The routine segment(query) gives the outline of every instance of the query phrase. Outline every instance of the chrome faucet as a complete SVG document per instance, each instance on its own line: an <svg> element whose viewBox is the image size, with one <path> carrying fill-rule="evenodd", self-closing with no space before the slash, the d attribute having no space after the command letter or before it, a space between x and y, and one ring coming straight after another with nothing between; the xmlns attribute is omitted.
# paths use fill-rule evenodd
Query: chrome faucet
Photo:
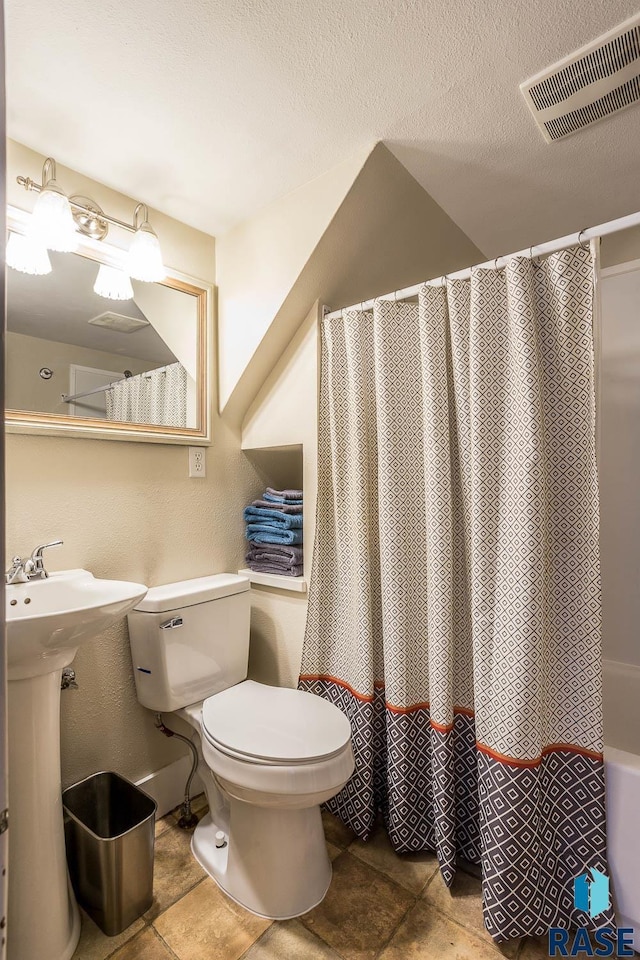
<svg viewBox="0 0 640 960"><path fill-rule="evenodd" d="M62 539L37 546L33 551L29 559L24 560L19 557L14 557L10 568L5 572L5 580L7 584L21 583L39 579L46 579L48 574L44 566L43 552L46 548L63 544Z"/></svg>

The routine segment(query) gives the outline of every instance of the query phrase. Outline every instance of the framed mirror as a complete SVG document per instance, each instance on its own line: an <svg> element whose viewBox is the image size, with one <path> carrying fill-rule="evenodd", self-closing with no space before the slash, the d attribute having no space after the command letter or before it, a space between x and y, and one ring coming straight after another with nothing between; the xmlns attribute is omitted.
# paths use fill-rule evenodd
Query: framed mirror
<svg viewBox="0 0 640 960"><path fill-rule="evenodd" d="M133 296L122 300L106 299L93 291L101 265L115 267L122 264L123 250L85 237L76 253L50 253L52 271L42 277L7 269L6 424L9 432L62 433L107 438L195 444L209 442L209 372L207 363L212 291L209 285L169 270L163 283L131 281ZM9 231L22 235L26 218L18 208L9 208Z"/></svg>

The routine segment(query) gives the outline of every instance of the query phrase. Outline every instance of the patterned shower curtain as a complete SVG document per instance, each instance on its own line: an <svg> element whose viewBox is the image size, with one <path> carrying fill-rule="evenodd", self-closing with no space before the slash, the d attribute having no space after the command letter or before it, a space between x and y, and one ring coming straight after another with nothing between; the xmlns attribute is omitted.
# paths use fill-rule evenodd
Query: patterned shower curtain
<svg viewBox="0 0 640 960"><path fill-rule="evenodd" d="M607 912L594 921L573 907L573 879L590 867L606 872L600 653L600 593L593 353L593 264L589 249L579 246L539 262L513 257L504 270L475 270L470 281L449 281L446 288L422 287L417 303L377 301L372 312L351 311L323 322L317 531L300 686L336 703L351 719L356 766L353 778L328 807L363 838L368 837L380 810L397 852L436 850L445 882L452 884L458 856L482 866L485 925L496 939L543 934L553 925L601 926L613 920Z"/></svg>
<svg viewBox="0 0 640 960"><path fill-rule="evenodd" d="M106 393L107 418L114 421L184 427L187 427L187 371L181 363L177 362L169 365L118 381Z"/></svg>

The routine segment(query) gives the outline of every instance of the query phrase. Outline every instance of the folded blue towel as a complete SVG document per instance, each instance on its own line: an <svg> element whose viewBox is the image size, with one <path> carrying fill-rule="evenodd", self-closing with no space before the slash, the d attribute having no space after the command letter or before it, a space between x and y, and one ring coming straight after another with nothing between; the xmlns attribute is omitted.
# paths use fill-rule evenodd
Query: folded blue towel
<svg viewBox="0 0 640 960"><path fill-rule="evenodd" d="M301 528L303 525L303 518L302 514L286 514L276 510L257 507L252 505L245 508L243 515L244 520L248 523L268 523L273 525L277 529L286 529Z"/></svg>
<svg viewBox="0 0 640 960"><path fill-rule="evenodd" d="M270 502L281 504L302 505L304 500L300 499L292 499L274 495L267 491L263 495L263 499L264 499Z"/></svg>
<svg viewBox="0 0 640 960"><path fill-rule="evenodd" d="M258 543L295 544L300 544L303 540L303 534L301 529L278 529L272 525L257 523L246 525L246 539Z"/></svg>

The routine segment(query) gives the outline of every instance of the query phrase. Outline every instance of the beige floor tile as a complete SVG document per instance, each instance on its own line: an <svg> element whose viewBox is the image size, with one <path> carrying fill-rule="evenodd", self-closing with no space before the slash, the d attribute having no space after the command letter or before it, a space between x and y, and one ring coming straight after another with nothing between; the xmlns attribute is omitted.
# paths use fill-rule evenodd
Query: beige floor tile
<svg viewBox="0 0 640 960"><path fill-rule="evenodd" d="M173 956L157 935L153 929L149 928L133 938L114 954L111 960L173 960Z"/></svg>
<svg viewBox="0 0 640 960"><path fill-rule="evenodd" d="M331 948L296 920L277 922L244 954L242 960L340 960L339 955Z"/></svg>
<svg viewBox="0 0 640 960"><path fill-rule="evenodd" d="M211 879L207 878L154 921L154 926L180 960L238 960L269 926L272 922L257 917L244 910L225 896Z"/></svg>
<svg viewBox="0 0 640 960"><path fill-rule="evenodd" d="M432 853L398 855L394 851L384 826L380 823L371 839L367 841L355 840L348 849L350 853L379 870L416 895L421 892L438 867L437 857Z"/></svg>
<svg viewBox="0 0 640 960"><path fill-rule="evenodd" d="M322 817L326 839L334 845L343 849L349 846L355 838L355 835L351 829L345 825L336 817L324 810L322 810Z"/></svg>
<svg viewBox="0 0 640 960"><path fill-rule="evenodd" d="M103 960L110 955L120 946L144 928L144 921L140 919L136 921L121 934L115 937L109 937L105 935L85 912L81 909L81 919L82 925L80 939L72 960Z"/></svg>
<svg viewBox="0 0 640 960"><path fill-rule="evenodd" d="M152 906L145 916L148 920L155 918L188 891L206 875L191 853L190 847L192 832L181 830L175 826L171 826L157 838L155 845L154 888L154 900Z"/></svg>
<svg viewBox="0 0 640 960"><path fill-rule="evenodd" d="M341 849L328 841L327 840L326 846L329 857L331 861L335 860L339 856L342 851Z"/></svg>
<svg viewBox="0 0 640 960"><path fill-rule="evenodd" d="M409 893L378 872L345 852L333 862L333 880L324 901L301 919L303 923L331 946L346 960L371 960L391 936L396 927L413 901Z"/></svg>
<svg viewBox="0 0 640 960"><path fill-rule="evenodd" d="M401 924L388 945L380 955L380 960L498 960L499 952L488 943L480 940L470 931L449 920L424 901L419 901Z"/></svg>
<svg viewBox="0 0 640 960"><path fill-rule="evenodd" d="M481 887L481 881L458 869L451 889L447 888L439 870L434 876L424 894L425 900L453 919L467 927L492 946L494 942L486 931L483 919ZM516 956L521 940L512 940L500 945L500 951L504 956L512 958Z"/></svg>
<svg viewBox="0 0 640 960"><path fill-rule="evenodd" d="M548 941L548 936L530 937L525 938L519 960L549 960Z"/></svg>

